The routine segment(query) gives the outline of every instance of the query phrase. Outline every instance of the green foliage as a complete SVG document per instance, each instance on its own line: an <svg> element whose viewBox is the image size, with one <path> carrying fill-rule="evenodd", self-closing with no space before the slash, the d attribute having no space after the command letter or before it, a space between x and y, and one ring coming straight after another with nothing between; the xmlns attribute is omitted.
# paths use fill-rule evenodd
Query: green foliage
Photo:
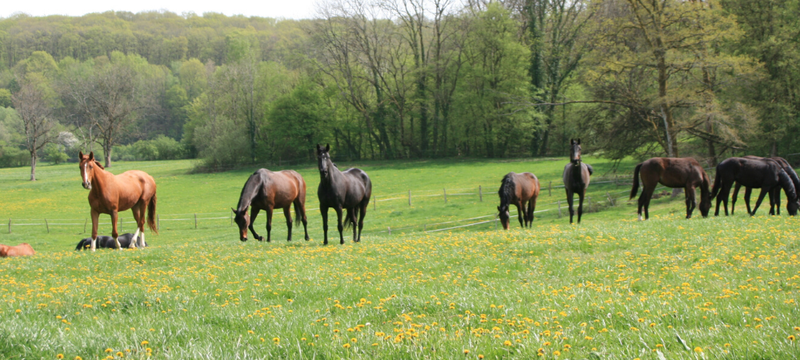
<svg viewBox="0 0 800 360"><path fill-rule="evenodd" d="M11 107L12 105L11 97L11 93L8 89L2 88L0 88L0 108Z"/></svg>
<svg viewBox="0 0 800 360"><path fill-rule="evenodd" d="M53 143L49 143L44 147L43 151L45 160L50 162L53 164L57 165L61 163L66 161L69 157L64 151L60 145Z"/></svg>
<svg viewBox="0 0 800 360"><path fill-rule="evenodd" d="M317 89L311 83L300 83L292 92L277 99L273 104L268 116L270 120L271 134L271 142L275 143L274 150L278 158L289 159L299 158L314 159L313 146L320 142L323 136L321 127L326 116L320 95Z"/></svg>
<svg viewBox="0 0 800 360"><path fill-rule="evenodd" d="M113 160L133 161L142 160L169 160L182 159L186 157L187 153L183 144L169 137L160 135L152 140L141 140L129 145L119 146L115 146L111 156Z"/></svg>

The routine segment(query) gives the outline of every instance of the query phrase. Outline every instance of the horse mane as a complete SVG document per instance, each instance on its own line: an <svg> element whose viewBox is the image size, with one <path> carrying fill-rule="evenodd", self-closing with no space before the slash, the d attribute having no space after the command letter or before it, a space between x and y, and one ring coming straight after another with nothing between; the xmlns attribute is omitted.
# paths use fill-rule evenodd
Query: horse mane
<svg viewBox="0 0 800 360"><path fill-rule="evenodd" d="M239 202L237 206L237 211L242 211L247 209L250 205L253 199L257 195L261 185L263 184L265 180L259 170L253 173L249 178L245 184L241 192Z"/></svg>
<svg viewBox="0 0 800 360"><path fill-rule="evenodd" d="M510 203L513 196L515 192L515 183L512 176L512 173L508 173L510 174L505 175L501 182L501 186L498 192L501 200L501 207Z"/></svg>
<svg viewBox="0 0 800 360"><path fill-rule="evenodd" d="M791 202L796 201L797 197L797 193L794 184L788 174L781 168L779 168L778 175L780 184L789 199L787 200Z"/></svg>
<svg viewBox="0 0 800 360"><path fill-rule="evenodd" d="M105 170L103 165L101 165L99 161L95 160L94 161L95 165L100 168L100 169Z"/></svg>

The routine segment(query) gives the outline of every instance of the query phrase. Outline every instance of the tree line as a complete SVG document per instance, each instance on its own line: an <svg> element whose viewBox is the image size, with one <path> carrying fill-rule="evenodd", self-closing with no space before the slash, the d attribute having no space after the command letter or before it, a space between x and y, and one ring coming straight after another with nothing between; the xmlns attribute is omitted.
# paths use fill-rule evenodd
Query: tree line
<svg viewBox="0 0 800 360"><path fill-rule="evenodd" d="M351 159L400 159L463 156L482 157L549 156L565 154L570 137L582 137L585 150L616 160L628 156L696 156L710 165L731 154L788 155L798 150L800 96L800 3L793 0L608 0L604 1L576 0L324 0L314 19L301 21L209 14L138 13L112 12L75 17L15 15L0 22L0 166L35 164L39 155L56 162L77 154L77 148L100 153L107 166L116 160L200 157L206 167L216 168L286 160L313 160L313 144L331 143L336 157Z"/></svg>

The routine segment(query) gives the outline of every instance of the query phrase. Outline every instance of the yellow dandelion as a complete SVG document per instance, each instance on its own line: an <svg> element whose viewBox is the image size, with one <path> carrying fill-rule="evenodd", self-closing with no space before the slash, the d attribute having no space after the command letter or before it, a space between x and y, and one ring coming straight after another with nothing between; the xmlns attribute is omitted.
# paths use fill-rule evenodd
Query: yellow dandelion
<svg viewBox="0 0 800 360"><path fill-rule="evenodd" d="M469 354L470 350L466 349L464 349L463 352L464 356L465 355Z"/></svg>
<svg viewBox="0 0 800 360"><path fill-rule="evenodd" d="M149 344L149 341L145 340L141 342L141 346L145 346Z"/></svg>
<svg viewBox="0 0 800 360"><path fill-rule="evenodd" d="M278 337L274 337L272 340L273 342L278 343L280 342L280 338Z"/></svg>
<svg viewBox="0 0 800 360"><path fill-rule="evenodd" d="M20 313L23 311L20 309L16 309L15 311L16 313ZM63 358L63 355L62 356Z"/></svg>
<svg viewBox="0 0 800 360"><path fill-rule="evenodd" d="M561 354L560 351L556 350L554 352L553 350L553 355L555 356L559 356Z"/></svg>
<svg viewBox="0 0 800 360"><path fill-rule="evenodd" d="M116 355L116 356L121 358L124 357L124 353L120 351L121 352L117 352Z"/></svg>
<svg viewBox="0 0 800 360"><path fill-rule="evenodd" d="M56 358L59 359L63 359L64 357L64 355L60 353L56 355Z"/></svg>
<svg viewBox="0 0 800 360"><path fill-rule="evenodd" d="M701 353L703 352L703 349L700 347L695 347L694 350L694 352Z"/></svg>
<svg viewBox="0 0 800 360"><path fill-rule="evenodd" d="M478 359L484 359L484 355L483 354L479 354L478 357Z"/></svg>
<svg viewBox="0 0 800 360"><path fill-rule="evenodd" d="M73 359L76 360L81 360L83 359L79 356L77 356Z"/></svg>
<svg viewBox="0 0 800 360"><path fill-rule="evenodd" d="M511 341L507 340L505 341L504 341L503 345L509 347L507 346L511 346L514 344Z"/></svg>
<svg viewBox="0 0 800 360"><path fill-rule="evenodd" d="M376 343L373 343L372 346L377 346L380 344Z"/></svg>
<svg viewBox="0 0 800 360"><path fill-rule="evenodd" d="M104 352L108 353L112 353L114 351L110 348L108 348L104 350L106 351Z"/></svg>
<svg viewBox="0 0 800 360"><path fill-rule="evenodd" d="M794 341L795 340L795 336L793 335L789 335L787 339L791 341Z"/></svg>
<svg viewBox="0 0 800 360"><path fill-rule="evenodd" d="M344 343L346 344L343 344L343 347L346 349L351 347L352 346L348 343Z"/></svg>

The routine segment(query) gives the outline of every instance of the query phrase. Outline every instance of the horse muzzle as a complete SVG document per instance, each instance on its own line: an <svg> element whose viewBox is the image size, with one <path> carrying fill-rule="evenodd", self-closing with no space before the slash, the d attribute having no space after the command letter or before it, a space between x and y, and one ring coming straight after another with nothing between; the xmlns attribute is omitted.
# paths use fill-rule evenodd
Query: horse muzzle
<svg viewBox="0 0 800 360"><path fill-rule="evenodd" d="M246 237L240 237L240 241L243 242L245 242L249 239Z"/></svg>
<svg viewBox="0 0 800 360"><path fill-rule="evenodd" d="M91 182L82 182L82 185L85 189L90 190L91 190Z"/></svg>

